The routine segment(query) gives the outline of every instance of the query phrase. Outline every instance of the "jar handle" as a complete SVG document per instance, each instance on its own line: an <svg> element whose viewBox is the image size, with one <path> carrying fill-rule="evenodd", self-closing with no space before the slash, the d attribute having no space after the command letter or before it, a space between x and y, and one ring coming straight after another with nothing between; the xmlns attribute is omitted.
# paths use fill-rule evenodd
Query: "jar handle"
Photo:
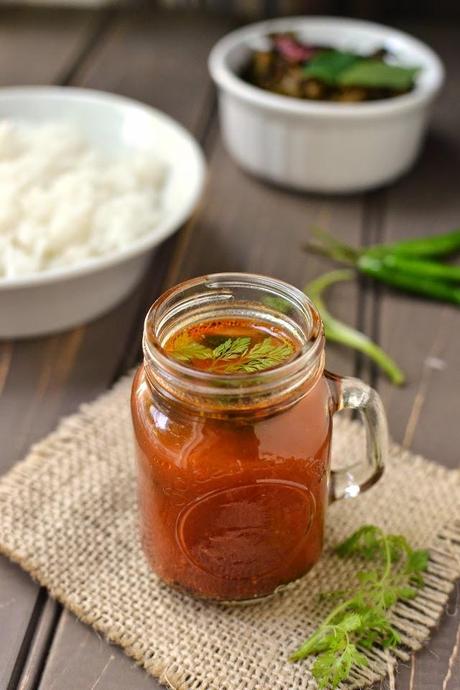
<svg viewBox="0 0 460 690"><path fill-rule="evenodd" d="M330 502L344 498L351 498L355 497L375 484L382 475L387 455L388 441L387 422L381 399L375 390L360 380L352 377L340 377L327 372L326 376L332 388L334 401L334 413L346 409L352 409L360 412L366 431L366 458L342 469L331 472L330 496Z"/></svg>

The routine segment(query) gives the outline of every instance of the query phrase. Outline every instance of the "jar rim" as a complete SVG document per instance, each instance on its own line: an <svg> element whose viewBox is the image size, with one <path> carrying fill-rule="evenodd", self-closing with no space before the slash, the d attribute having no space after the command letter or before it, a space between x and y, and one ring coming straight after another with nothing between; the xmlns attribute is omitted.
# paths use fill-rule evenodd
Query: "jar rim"
<svg viewBox="0 0 460 690"><path fill-rule="evenodd" d="M175 379L187 381L189 386L193 385L196 394L209 395L235 395L236 390L240 396L247 394L252 395L265 392L281 381L286 381L286 388L300 377L305 377L321 356L324 350L324 329L318 310L310 299L299 289L281 280L259 274L236 272L225 272L200 276L184 281L165 291L152 305L148 311L144 323L143 350L146 364L154 365L155 371L161 370L169 380ZM222 298L225 289L236 288L248 288L268 291L286 301L304 315L305 325L309 322L310 332L304 334L309 346L302 351L295 359L255 374L246 372L227 374L221 374L192 368L166 354L155 325L156 320L168 313L168 303L172 306L175 298L188 291L200 287L214 289L216 293L210 293L210 303L213 304L212 296Z"/></svg>

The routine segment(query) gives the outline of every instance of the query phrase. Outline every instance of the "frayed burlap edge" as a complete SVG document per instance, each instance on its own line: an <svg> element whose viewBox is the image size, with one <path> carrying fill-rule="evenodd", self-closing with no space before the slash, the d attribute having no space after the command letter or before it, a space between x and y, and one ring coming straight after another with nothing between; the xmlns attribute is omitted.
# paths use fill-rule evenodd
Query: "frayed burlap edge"
<svg viewBox="0 0 460 690"><path fill-rule="evenodd" d="M442 529L429 549L430 557L428 570L424 578L425 584L414 600L399 603L392 609L391 622L401 637L401 644L390 650L374 646L370 651L362 650L369 659L369 667L357 668L353 669L349 683L344 683L341 687L354 688L362 688L386 676L396 665L398 661L408 661L412 653L418 651L428 640L432 629L438 625L444 612L450 594L454 589L456 580L460 577L460 519Z"/></svg>
<svg viewBox="0 0 460 690"><path fill-rule="evenodd" d="M362 650L369 660L369 666L353 669L348 682L342 683L340 687L350 690L366 687L382 679L393 671L399 661L408 661L412 653L418 651L428 641L431 631L439 623L450 595L460 574L460 521L443 529L430 549L430 560L428 572L425 578L425 585L414 600L396 605L393 610L391 619L401 638L401 644L390 650L375 646L370 650ZM50 587L46 577L26 558L22 558L0 543L0 552L28 572L37 583L47 589L50 595L71 612L82 622L91 626L109 642L121 647L138 664L164 684L173 690L191 690L188 679L175 665L165 666L157 662L149 663L135 644L131 644L120 635L111 633L98 619L88 615L58 588ZM206 685L202 690L220 690L217 686ZM199 686L193 686L193 690L198 690Z"/></svg>
<svg viewBox="0 0 460 690"><path fill-rule="evenodd" d="M396 605L392 612L392 621L401 638L401 644L390 651L375 647L365 653L369 660L369 666L353 669L349 681L341 685L348 690L365 687L385 677L400 660L406 660L428 640L431 630L439 623L450 594L460 573L460 518L444 526L437 534L429 547L430 559L424 586L414 600ZM127 654L161 682L175 690L221 690L221 686L208 683L195 682L175 664L164 664L159 659L149 660L138 646L137 641L119 631L112 630L96 616L90 615L67 595L66 591L57 586L50 585L45 572L34 563L34 559L9 547L3 538L0 542L0 552L22 567L59 602L77 616L79 620L90 625L109 641L122 647ZM22 478L28 478L35 468L41 468L44 461L64 444L75 441L75 433L90 416L92 422L108 395L127 387L132 376L127 376L117 383L112 392L101 395L92 403L82 405L77 413L63 420L54 432L33 447L28 457L19 463L5 476L0 480L0 496L13 489ZM398 456L401 462L410 457L412 465L423 467L424 474L432 481L449 478L453 490L460 499L460 471L446 469L393 444L391 454ZM311 662L306 661L305 668L311 668ZM316 687L313 681L308 687Z"/></svg>

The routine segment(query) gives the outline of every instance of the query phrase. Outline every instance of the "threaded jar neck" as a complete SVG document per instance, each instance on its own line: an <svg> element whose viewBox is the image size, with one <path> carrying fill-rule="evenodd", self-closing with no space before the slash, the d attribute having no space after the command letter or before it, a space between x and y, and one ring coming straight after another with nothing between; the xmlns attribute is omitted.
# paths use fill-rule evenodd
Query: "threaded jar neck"
<svg viewBox="0 0 460 690"><path fill-rule="evenodd" d="M259 411L265 413L292 404L306 393L322 373L324 368L324 339L323 326L317 310L311 302L301 291L279 280L254 274L232 273L220 273L196 278L182 283L163 294L152 306L145 319L143 342L145 372L149 385L166 398L185 406L194 413L216 416L241 415ZM192 368L170 356L165 349L165 343L182 330L211 319L216 320L240 319L261 323L284 332L298 346L296 357L274 368L254 373L218 374Z"/></svg>

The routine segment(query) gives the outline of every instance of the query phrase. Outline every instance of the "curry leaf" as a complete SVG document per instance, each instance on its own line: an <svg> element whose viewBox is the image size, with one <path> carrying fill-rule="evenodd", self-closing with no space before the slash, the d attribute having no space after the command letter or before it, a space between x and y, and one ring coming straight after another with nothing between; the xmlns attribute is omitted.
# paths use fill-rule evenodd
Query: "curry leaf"
<svg viewBox="0 0 460 690"><path fill-rule="evenodd" d="M317 79L331 86L352 86L368 88L385 88L399 90L406 90L411 87L416 76L420 70L416 67L406 67L390 64L380 60L362 57L356 54L338 50L324 50L313 56L304 67L303 71L304 77Z"/></svg>
<svg viewBox="0 0 460 690"><path fill-rule="evenodd" d="M337 50L326 50L319 53L312 58L305 67L303 71L304 76L308 78L315 78L330 85L335 85L340 74L345 70L349 68L360 60L359 56L354 54Z"/></svg>
<svg viewBox="0 0 460 690"><path fill-rule="evenodd" d="M361 59L344 70L340 71L336 79L337 84L343 86L350 86L378 88L385 88L399 90L408 90L412 85L415 77L420 70L417 68L412 68L393 65L374 59Z"/></svg>

